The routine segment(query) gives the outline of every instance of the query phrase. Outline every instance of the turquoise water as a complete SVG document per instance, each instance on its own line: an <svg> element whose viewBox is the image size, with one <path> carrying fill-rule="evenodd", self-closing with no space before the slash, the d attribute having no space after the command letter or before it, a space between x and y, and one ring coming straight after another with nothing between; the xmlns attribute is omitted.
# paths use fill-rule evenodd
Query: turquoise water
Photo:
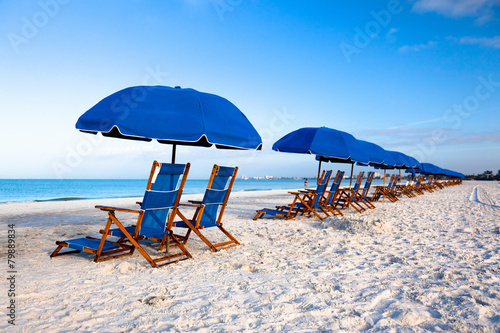
<svg viewBox="0 0 500 333"><path fill-rule="evenodd" d="M11 202L46 201L114 198L131 197L142 197L147 183L147 180L108 180L104 179L88 180L31 179L0 179L0 203ZM281 179L283 180L268 180L264 179L260 180L252 179L247 180L237 179L234 184L233 191L251 191L281 189L295 189L303 187L303 180ZM204 193L208 180L192 180L188 179L185 186L183 193L187 194ZM349 180L347 179L342 182L342 186L349 186ZM314 181L310 179L309 186L314 186ZM373 185L383 182L378 180L374 180Z"/></svg>
<svg viewBox="0 0 500 333"><path fill-rule="evenodd" d="M66 200L96 199L130 197L142 197L148 180L105 180L101 179L93 180L70 180L48 179L0 179L0 203L7 202L45 201ZM244 191L278 189L291 189L300 188L303 183L299 180L247 180L237 179L234 184L233 191ZM188 178L183 193L187 194L200 193L204 193L208 180L189 180Z"/></svg>

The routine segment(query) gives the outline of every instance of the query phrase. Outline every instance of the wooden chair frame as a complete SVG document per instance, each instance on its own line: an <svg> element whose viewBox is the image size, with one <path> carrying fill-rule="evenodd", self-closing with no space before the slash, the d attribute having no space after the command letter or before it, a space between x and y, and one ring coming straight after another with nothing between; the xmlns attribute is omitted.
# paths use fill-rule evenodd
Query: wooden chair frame
<svg viewBox="0 0 500 333"><path fill-rule="evenodd" d="M227 249L241 244L223 227L222 219L236 176L238 171L238 167L235 167L228 186L223 201L220 205L219 203L220 209L215 223L217 227L229 240L224 242L214 244L204 236L200 230L206 228L200 223L206 206L202 201L189 201L189 204L180 204L180 206L196 208L192 218L188 219L181 213L179 213L183 222L181 226L186 226L189 228L185 236L180 237L185 245L193 231L212 251L216 252L223 249ZM213 182L220 169L220 166L214 165L207 187L207 190L212 190ZM172 227L180 227L173 222Z"/></svg>
<svg viewBox="0 0 500 333"><path fill-rule="evenodd" d="M306 214L308 215L312 214L319 219L322 220L329 216L328 209L324 203L325 198L324 195L328 183L331 176L331 171L323 170L322 174L318 180L319 186L315 191L304 190L298 191L287 192L295 196L293 202L286 206L276 206L276 209L265 208L257 211L253 221L263 217L267 213L271 213L278 217L282 217L286 220L294 218L300 213L302 215ZM323 218L318 212L318 209L327 216Z"/></svg>
<svg viewBox="0 0 500 333"><path fill-rule="evenodd" d="M180 199L187 177L190 167L190 163L186 163L179 188L178 189L174 204L170 209L164 232L162 239L140 235L141 225L145 211L142 209L130 209L97 205L95 208L108 212L108 219L105 228L101 230L102 236L98 248L95 250L83 247L83 251L95 254L95 262L118 257L122 255L131 255L136 248L141 255L145 258L152 267L158 267L193 257L176 237L171 230L173 219L177 216L183 218L183 215L179 212L178 207ZM160 242L159 250L165 250L167 254L153 259L149 253L140 245L139 241L145 239ZM137 223L133 228L133 234L129 232L130 228L125 227L122 223L116 216L115 212L133 213L138 215ZM113 234L110 230L113 223L115 224L125 237L120 237L118 241L114 242L107 241L107 237ZM116 255L114 251L101 252L105 244L113 244L128 252L123 254ZM71 251L60 253L59 252L62 247L68 247L68 242L55 242L58 246L51 256L52 257L65 254L80 252L81 251ZM151 190L152 182L156 169L161 167L161 163L154 161L148 182L147 191ZM178 247L181 253L170 254L170 243L172 241L174 246ZM126 240L132 244L130 245L122 243ZM102 259L101 256L108 256Z"/></svg>
<svg viewBox="0 0 500 333"><path fill-rule="evenodd" d="M353 207L356 211L360 213L364 212L367 209L360 204L365 202L362 200L358 194L359 187L363 179L364 175L364 171L360 171L358 175L357 179L353 188L342 189L339 194L339 198L337 199L336 206L337 207L339 206L344 209L349 207L349 206Z"/></svg>

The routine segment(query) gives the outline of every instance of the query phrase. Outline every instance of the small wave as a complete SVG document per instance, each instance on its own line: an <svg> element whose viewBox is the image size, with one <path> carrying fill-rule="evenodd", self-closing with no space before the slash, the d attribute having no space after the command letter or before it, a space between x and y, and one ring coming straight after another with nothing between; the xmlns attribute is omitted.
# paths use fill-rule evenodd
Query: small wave
<svg viewBox="0 0 500 333"><path fill-rule="evenodd" d="M61 201L67 201L80 200L84 200L88 198L78 197L64 197L62 198L45 199L41 199L33 200L35 202L44 202Z"/></svg>
<svg viewBox="0 0 500 333"><path fill-rule="evenodd" d="M271 189L245 189L242 191L269 191L273 189Z"/></svg>

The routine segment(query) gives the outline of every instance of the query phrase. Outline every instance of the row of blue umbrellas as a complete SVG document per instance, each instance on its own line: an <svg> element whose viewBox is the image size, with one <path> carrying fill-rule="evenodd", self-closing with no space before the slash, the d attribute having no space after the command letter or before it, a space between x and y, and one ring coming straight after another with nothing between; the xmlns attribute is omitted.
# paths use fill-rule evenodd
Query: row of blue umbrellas
<svg viewBox="0 0 500 333"><path fill-rule="evenodd" d="M461 173L447 169L444 169L430 163L421 163L419 167L415 170L415 172L423 174L430 175L445 176L453 178L459 178L464 179L465 175Z"/></svg>
<svg viewBox="0 0 500 333"><path fill-rule="evenodd" d="M351 134L338 130L325 127L312 127L310 128L302 128L289 133L274 143L272 149L279 152L303 153L316 155L316 159L320 161L346 163L356 163L360 165L366 165L383 168L418 168L420 165L418 161L412 157L399 152L385 150L381 147L373 143L357 139Z"/></svg>
<svg viewBox="0 0 500 333"><path fill-rule="evenodd" d="M215 145L219 149L244 149L261 150L263 140L245 115L232 103L221 96L178 87L154 86L137 86L123 89L105 98L83 114L77 121L76 128L83 132L124 139L144 141L156 140L162 144L172 144L172 163L175 163L175 154L177 145L208 147ZM281 152L312 154L321 162L336 162L366 165L384 169L411 169L417 172L463 178L462 174L425 163L420 163L412 157L397 151L388 151L373 143L357 139L349 133L325 127L299 129L288 134L274 143L273 150Z"/></svg>
<svg viewBox="0 0 500 333"><path fill-rule="evenodd" d="M456 178L464 178L464 175L450 170L440 168L434 165L427 163L421 163L414 158L401 152L386 150L380 146L374 143L357 139L351 134L338 130L325 127L312 127L308 128L302 128L289 133L274 143L273 150L280 152L311 154L316 155L316 160L323 162L349 163L373 167L383 169L408 169L414 172L432 175L441 175Z"/></svg>

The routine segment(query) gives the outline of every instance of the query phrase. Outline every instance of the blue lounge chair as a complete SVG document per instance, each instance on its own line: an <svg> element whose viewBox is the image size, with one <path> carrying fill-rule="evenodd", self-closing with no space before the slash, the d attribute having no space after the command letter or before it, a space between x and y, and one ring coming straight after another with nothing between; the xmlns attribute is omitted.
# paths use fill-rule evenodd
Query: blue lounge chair
<svg viewBox="0 0 500 333"><path fill-rule="evenodd" d="M325 201L324 199L324 205L326 209L335 216L336 215L343 216L343 214L335 205L336 202L339 194L340 185L345 173L344 171L339 170L336 175L329 191L325 191L325 196L326 194L327 198Z"/></svg>
<svg viewBox="0 0 500 333"><path fill-rule="evenodd" d="M365 184L361 193L357 193L355 199L357 201L364 204L366 206L370 209L372 209L377 208L370 201L369 197L368 199L368 194L373 180L374 174L374 172L369 172Z"/></svg>
<svg viewBox="0 0 500 333"><path fill-rule="evenodd" d="M389 183L387 186L373 186L375 187L375 191L370 199L370 201L377 201L381 198L379 197L384 197L388 199L389 201L394 202L398 201L399 199L397 198L396 191L396 184L398 180L398 176L394 174L392 174Z"/></svg>
<svg viewBox="0 0 500 333"><path fill-rule="evenodd" d="M337 200L335 205L336 207L347 208L350 206L360 213L361 213L367 209L362 206L358 196L358 191L361 183L364 177L364 173L362 170L358 175L357 179L352 189L344 189L340 191L339 196Z"/></svg>
<svg viewBox="0 0 500 333"><path fill-rule="evenodd" d="M397 193L399 193L402 197L402 195L406 195L409 199L410 198L416 197L416 194L414 194L412 188L410 184L410 178L409 178L406 184L397 184L395 185Z"/></svg>
<svg viewBox="0 0 500 333"><path fill-rule="evenodd" d="M101 239L92 239L88 242L81 239L68 240L63 242L57 242L58 248L52 253L51 257L68 253L58 253L62 247L66 247L95 254L95 261L100 261L100 256L104 254L114 254L110 251L117 251L116 245L129 249L130 253L137 249L152 266L156 267L192 257L191 255L172 233L173 218L181 215L177 208L189 170L191 164L170 164L154 161L143 200L140 209L130 209L102 206L98 205L97 208L108 212L108 219L105 229L101 231L102 235ZM166 255L153 259L138 242L145 239L160 242L160 249L166 248ZM133 213L138 215L137 225L125 227L116 216L115 212ZM170 241L179 248L180 253L170 254L169 245ZM107 241L107 236L115 236L120 239L115 242ZM130 241L131 245L122 244L124 240ZM113 222L118 228L110 229Z"/></svg>
<svg viewBox="0 0 500 333"><path fill-rule="evenodd" d="M415 183L413 187L413 190L419 195L423 195L424 193L423 191L424 189L422 185L423 176L421 175L417 177Z"/></svg>
<svg viewBox="0 0 500 333"><path fill-rule="evenodd" d="M189 204L182 204L179 206L195 207L196 211L191 219L188 219L180 213L182 219L173 223L173 227L180 228L187 228L188 230L185 236L182 238L184 243L186 243L192 231L208 245L212 251L216 251L236 246L240 244L223 226L222 219L237 173L239 167L227 167L215 165L214 166L202 201L189 201ZM200 230L213 227L217 227L230 240L214 244L205 237Z"/></svg>
<svg viewBox="0 0 500 333"><path fill-rule="evenodd" d="M299 213L302 215L306 214L308 215L312 214L321 220L329 216L328 211L325 207L324 200L324 194L332 172L331 170L327 172L324 171L319 179L319 183L314 191L305 190L296 192L293 191L287 192L295 196L292 204L285 206L277 206L276 209L265 208L257 211L253 220L264 217L266 214L269 215L279 217L283 217L287 220L296 217ZM327 216L323 218L319 213L319 210Z"/></svg>

